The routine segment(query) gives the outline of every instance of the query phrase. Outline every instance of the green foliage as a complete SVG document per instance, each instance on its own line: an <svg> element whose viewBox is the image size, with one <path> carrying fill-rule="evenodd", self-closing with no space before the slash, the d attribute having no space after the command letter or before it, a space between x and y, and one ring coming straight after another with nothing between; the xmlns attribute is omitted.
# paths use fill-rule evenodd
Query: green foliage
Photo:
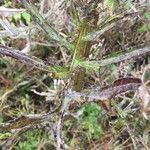
<svg viewBox="0 0 150 150"><path fill-rule="evenodd" d="M113 126L114 130L120 130L123 126L127 123L125 119L118 118L118 119L113 122ZM117 131L115 131L115 132L116 132Z"/></svg>
<svg viewBox="0 0 150 150"><path fill-rule="evenodd" d="M37 130L33 130L35 131L30 131L25 133L23 136L22 140L18 143L17 147L21 150L36 150L40 140L42 138L41 131Z"/></svg>
<svg viewBox="0 0 150 150"><path fill-rule="evenodd" d="M144 12L144 16L147 20L147 23L145 23L137 30L141 33L143 33L148 31L149 30L148 26L149 28L150 16L150 12L146 12L145 14Z"/></svg>
<svg viewBox="0 0 150 150"><path fill-rule="evenodd" d="M55 73L54 78L59 79L66 79L64 78L68 77L69 73L69 71L67 67L63 67L58 66L54 67Z"/></svg>
<svg viewBox="0 0 150 150"><path fill-rule="evenodd" d="M34 17L34 19L48 35L50 39L52 39L56 41L65 47L70 50L73 50L74 48L74 46L69 42L57 31L47 22L45 18L43 18L43 16L38 12L37 8L30 4L29 6L26 2L22 2L28 10L32 17L33 19Z"/></svg>
<svg viewBox="0 0 150 150"><path fill-rule="evenodd" d="M0 140L6 139L7 138L11 136L11 133L7 133L9 132L5 133L0 133Z"/></svg>
<svg viewBox="0 0 150 150"><path fill-rule="evenodd" d="M125 110L118 109L118 114L120 118L125 119L130 115L131 117L131 114L132 110L130 109L123 109Z"/></svg>
<svg viewBox="0 0 150 150"><path fill-rule="evenodd" d="M7 63L4 59L0 57L0 65L2 65L6 63Z"/></svg>
<svg viewBox="0 0 150 150"><path fill-rule="evenodd" d="M150 12L146 12L145 14L144 12L144 17L150 21Z"/></svg>
<svg viewBox="0 0 150 150"><path fill-rule="evenodd" d="M12 4L11 0L5 0L4 3L4 7L11 7L12 5Z"/></svg>
<svg viewBox="0 0 150 150"><path fill-rule="evenodd" d="M95 62L100 59L92 56L93 62L88 61L89 56L85 57L80 54L81 51L87 50L91 50L91 46L93 42L87 43L90 41L94 41L95 37L99 36L101 41L100 35L105 35L106 31L104 27L114 22L119 16L111 17L107 19L107 15L102 22L98 28L88 29L88 24L91 20L82 23L82 19L80 20L78 6L74 6L71 0L67 0L67 7L71 9L71 24L75 25L75 29L71 30L69 37L66 29L62 30L62 34L50 25L48 23L45 18L40 15L35 7L31 5L26 6L27 10L29 10L30 14L26 12L19 13L13 16L12 22L16 24L22 20L26 25L31 25L31 15L34 20L38 24L43 28L47 35L51 40L52 43L48 43L53 45L53 41L56 41L52 47L55 53L49 53L47 56L43 57L45 61L50 54L56 56L61 56L57 55L58 49L58 45L63 46L69 51L65 51L67 61L62 63L61 65L65 64L65 66L57 66L56 63L53 67L49 66L49 70L53 70L54 75L50 77L54 80L55 79L64 79L68 78L74 80L72 75L76 70L76 66L82 67L91 73L100 71L99 72L102 84L103 85L110 85L115 79L114 75L111 73L119 68L117 65L111 65L107 66L107 72L105 72L105 67L99 63L101 61ZM142 127L143 123L137 116L137 121L133 116L133 112L131 108L127 108L123 109L117 106L120 101L114 105L117 111L118 117L116 120L109 120L109 116L105 116L102 118L103 124L100 125L97 120L100 113L103 115L102 111L98 105L94 104L87 104L82 106L83 110L78 119L74 118L64 118L68 121L64 121L64 125L62 129L62 133L64 134L62 139L64 139L71 145L77 145L76 143L81 141L84 146L89 140L96 140L100 138L105 131L112 131L108 127L107 123L110 123L112 128L115 132L125 127L126 124L130 126L130 124L134 124L134 128ZM19 116L25 113L31 113L32 109L36 114L42 106L41 110L43 113L43 107L47 108L48 103L46 106L44 104L40 106L40 101L44 99L43 97L35 94L30 90L35 87L37 91L44 91L45 89L41 88L41 85L48 84L41 80L40 82L27 84L17 90L18 94L14 90L14 96L12 96L13 102L10 97L7 101L9 107L9 102L12 109L8 114L13 117L17 114ZM42 132L38 130L33 130L35 131L30 131L22 135L21 139L15 149L28 150L32 150L37 149L39 143L41 138L45 138L45 135L41 134ZM5 62L5 59L0 58L0 65L2 66L7 65L11 67L4 67L10 69L11 75L13 80L16 84L23 80L25 76L32 78L32 74L31 70L26 72L23 67L18 67L12 60L11 63ZM115 10L118 4L118 0L104 0L104 5L111 10ZM148 31L148 24L144 23L143 25L139 27L137 31L140 33L144 33ZM124 48L124 42L120 42L121 34L117 34L113 39L113 35L111 39L117 42ZM46 37L41 35L35 38L35 41L46 43L48 42ZM0 133L0 140L4 140L12 135L9 133ZM105 56L105 58L111 58L115 56L119 56L117 51L112 51L110 55ZM144 16L147 23L150 19L150 13L146 12ZM11 0L4 1L9 7L12 2ZM32 105L32 100L36 99L38 97L34 104L35 108L31 109ZM145 78L149 81L150 75L146 73ZM12 105L15 100L19 104ZM0 118L0 123L3 122L3 118ZM34 78L38 80L37 73ZM108 42L106 37L106 43L104 40L104 45ZM95 52L88 51L93 55ZM34 41L34 36L30 39ZM71 87L70 85L66 87L69 89ZM67 35L62 36L63 32ZM41 76L45 75L42 71ZM36 49L39 51L42 49L38 48ZM74 55L73 56L72 60L70 55ZM70 59L67 65L68 59L69 57ZM82 82L82 78L78 81ZM17 106L16 110L13 109ZM1 42L4 39L0 39ZM122 50L120 54L123 54ZM74 68L71 70L68 68ZM55 139L53 138L53 144ZM4 45L6 42L4 40ZM58 60L62 58L57 58ZM40 84L43 82L45 84ZM103 129L100 127L103 126ZM107 45L105 48L107 49ZM131 50L133 50L131 46Z"/></svg>
<svg viewBox="0 0 150 150"><path fill-rule="evenodd" d="M138 28L138 31L139 33L143 33L148 31L148 25L146 24L144 24Z"/></svg>
<svg viewBox="0 0 150 150"><path fill-rule="evenodd" d="M116 111L117 111L118 117L113 123L113 128L116 130L120 130L123 126L124 128L125 123L126 125L128 121L128 119L133 117L133 112L131 108L132 107L124 107L126 108L119 107L117 102L116 101L112 101L112 106L115 107Z"/></svg>
<svg viewBox="0 0 150 150"><path fill-rule="evenodd" d="M26 12L22 12L21 15L22 19L26 21L25 22L28 26L31 22L31 15L30 14Z"/></svg>
<svg viewBox="0 0 150 150"><path fill-rule="evenodd" d="M21 20L21 13L19 13L13 16L13 17L15 21Z"/></svg>
<svg viewBox="0 0 150 150"><path fill-rule="evenodd" d="M117 5L117 0L104 0L104 5L112 9L115 9Z"/></svg>
<svg viewBox="0 0 150 150"><path fill-rule="evenodd" d="M103 133L101 126L98 124L97 119L101 111L101 109L95 104L88 104L84 106L84 110L82 115L80 117L80 121L81 127L84 131L84 133L87 137L89 136L93 138L94 139L98 139Z"/></svg>
<svg viewBox="0 0 150 150"><path fill-rule="evenodd" d="M78 59L75 60L75 65L80 66L86 68L89 72L98 71L100 66L98 63L93 63L85 61L79 60L80 59L76 60ZM93 68L93 66L94 66L94 67Z"/></svg>
<svg viewBox="0 0 150 150"><path fill-rule="evenodd" d="M29 13L25 12L20 12L22 13L19 13L13 16L12 19L13 20L12 23L13 21L16 25L17 22L21 20L27 25L29 25L31 22L31 15Z"/></svg>
<svg viewBox="0 0 150 150"><path fill-rule="evenodd" d="M127 119L128 117L132 117L132 115L133 111L132 111L131 107L125 107L124 109L118 106L118 103L114 101L112 101L112 105L116 108L119 118L123 119Z"/></svg>
<svg viewBox="0 0 150 150"><path fill-rule="evenodd" d="M71 16L72 22L75 24L73 25L79 26L80 25L80 21L78 12L76 8L74 6L71 0L67 0L67 6L70 10L71 12Z"/></svg>

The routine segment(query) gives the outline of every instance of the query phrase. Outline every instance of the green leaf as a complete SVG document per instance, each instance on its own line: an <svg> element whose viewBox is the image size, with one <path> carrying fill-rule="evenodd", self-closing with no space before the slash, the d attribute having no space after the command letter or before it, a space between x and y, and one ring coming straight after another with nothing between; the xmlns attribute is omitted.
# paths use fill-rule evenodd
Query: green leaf
<svg viewBox="0 0 150 150"><path fill-rule="evenodd" d="M150 12L146 12L145 14L144 12L144 17L149 20L150 20Z"/></svg>
<svg viewBox="0 0 150 150"><path fill-rule="evenodd" d="M99 107L95 104L86 104L88 105L84 105L84 109L83 113L80 117L80 123L82 128L85 132L85 133L87 136L90 135L95 139L98 139L103 132L101 126L98 124L97 119L101 111L100 107Z"/></svg>
<svg viewBox="0 0 150 150"><path fill-rule="evenodd" d="M4 7L6 7L7 8L12 6L12 4L11 0L9 1L4 1Z"/></svg>
<svg viewBox="0 0 150 150"><path fill-rule="evenodd" d="M21 12L21 16L25 21L28 26L31 22L31 15L29 13L25 12L23 12L22 14Z"/></svg>
<svg viewBox="0 0 150 150"><path fill-rule="evenodd" d="M11 136L11 133L0 133L0 140L6 139Z"/></svg>
<svg viewBox="0 0 150 150"><path fill-rule="evenodd" d="M138 28L138 32L141 33L147 32L148 30L147 24L143 24L142 26Z"/></svg>
<svg viewBox="0 0 150 150"><path fill-rule="evenodd" d="M15 21L21 20L21 13L19 13L13 16L13 17Z"/></svg>
<svg viewBox="0 0 150 150"><path fill-rule="evenodd" d="M22 138L22 141L21 139L16 147L18 147L15 149L26 150L36 150L38 146L39 142L40 139L46 137L46 134L42 135L42 131L40 130L32 130L34 131L29 131L24 134L24 138Z"/></svg>
<svg viewBox="0 0 150 150"><path fill-rule="evenodd" d="M117 4L117 0L104 0L104 5L112 9L116 8Z"/></svg>
<svg viewBox="0 0 150 150"><path fill-rule="evenodd" d="M86 68L89 72L98 71L100 66L98 63L93 63L86 61L81 60L77 59L79 60L76 59L75 61L75 65L78 66L80 66Z"/></svg>

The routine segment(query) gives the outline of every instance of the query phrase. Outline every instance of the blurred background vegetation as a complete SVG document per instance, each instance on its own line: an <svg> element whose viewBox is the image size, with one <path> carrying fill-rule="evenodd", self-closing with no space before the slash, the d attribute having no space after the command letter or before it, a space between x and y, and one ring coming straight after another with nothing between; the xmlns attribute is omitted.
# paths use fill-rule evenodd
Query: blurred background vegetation
<svg viewBox="0 0 150 150"><path fill-rule="evenodd" d="M137 92L130 92L121 94L113 98L107 106L109 110L105 109L104 105L93 103L86 103L68 108L66 112L62 111L63 106L67 107L68 99L65 95L65 91L76 91L80 93L85 90L89 93L93 90L98 89L101 91L104 88L112 86L114 81L120 78L128 77L139 78L145 83L145 88L150 92L149 82L150 76L148 67L149 65L149 58L150 52L130 59L115 63L110 63L107 65L103 65L99 62L113 57L117 58L121 55L129 54L135 50L149 47L150 37L150 2L141 0L137 1L125 0L42 0L18 0L14 1L8 0L0 0L0 45L6 46L18 51L40 62L42 61L47 66L48 70L44 70L31 66L26 65L18 60L4 56L0 54L0 149L7 150L7 149L20 150L52 150L57 149L82 150L146 150L150 149L150 129L149 116L144 117L141 112L141 108L144 104ZM52 119L43 120L35 124L30 124L27 130L20 126L14 129L2 130L2 126L21 116L39 114L44 114L51 112L58 108L54 114ZM116 115L112 117L107 111L114 111ZM67 114L63 119L59 117L64 115L63 113ZM74 95L73 99L81 99ZM59 144L59 133L60 132L61 141ZM59 122L61 127L59 128Z"/></svg>

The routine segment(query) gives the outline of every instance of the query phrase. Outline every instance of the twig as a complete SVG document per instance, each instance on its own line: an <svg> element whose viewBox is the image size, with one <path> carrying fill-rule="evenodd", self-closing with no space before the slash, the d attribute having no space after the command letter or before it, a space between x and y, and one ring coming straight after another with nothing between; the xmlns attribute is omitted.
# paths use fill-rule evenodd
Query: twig
<svg viewBox="0 0 150 150"><path fill-rule="evenodd" d="M61 146L64 145L62 138L62 134L63 122L64 118L64 114L62 111L62 114L61 114L56 126L56 138L57 146L57 150L61 150Z"/></svg>
<svg viewBox="0 0 150 150"><path fill-rule="evenodd" d="M94 64L94 65L96 64L100 66L104 66L112 64L121 62L122 61L128 60L133 58L137 58L141 56L141 55L150 54L150 47L143 47L145 48L138 49L131 52L126 53L119 56L106 59L105 59L98 61L89 61L83 62L88 64L90 65ZM81 63L77 64L80 65L80 64ZM82 61L81 64L82 66Z"/></svg>
<svg viewBox="0 0 150 150"><path fill-rule="evenodd" d="M24 55L26 54L19 52L21 51L14 50L8 47L1 45L0 46L0 55L3 55L11 57L18 60L19 61L25 64L41 70L52 73L53 72L55 71L51 69L53 68L50 68L50 66L48 66L40 59L35 57L31 57L27 55ZM52 70L49 70L50 69Z"/></svg>
<svg viewBox="0 0 150 150"><path fill-rule="evenodd" d="M88 94L78 92L74 91L73 91L66 93L66 96L72 99L77 99L77 100L81 99L80 100L85 97L87 99L88 97L88 102L90 102L95 101L93 102L102 101L109 100L122 93L129 91L136 91L139 87L142 84L138 83L131 83L127 84L113 87L110 87L101 91L90 91L90 93Z"/></svg>
<svg viewBox="0 0 150 150"><path fill-rule="evenodd" d="M55 134L56 132L56 138L57 146L57 150L61 150L61 148L66 149L68 147L64 142L62 138L62 130L64 123L64 119L67 114L68 114L68 110L69 106L70 102L69 104L70 100L67 98L65 98L65 100L64 98L61 106L61 110L60 113L61 113L58 121L56 125Z"/></svg>
<svg viewBox="0 0 150 150"><path fill-rule="evenodd" d="M56 113L60 111L61 104L56 108L54 108L56 109L47 113L41 114L32 114L24 115L14 119L15 120L10 120L9 122L3 123L0 124L0 131L10 131L16 129L20 129L28 126L37 125L42 122L48 121L49 123L53 123L53 121L54 115L58 114Z"/></svg>
<svg viewBox="0 0 150 150"><path fill-rule="evenodd" d="M14 15L19 13L25 11L25 9L16 9L10 8L0 7L0 16L6 17Z"/></svg>
<svg viewBox="0 0 150 150"><path fill-rule="evenodd" d="M11 37L13 39L21 38L22 39L26 39L28 36L27 32L32 29L32 34L33 36L36 32L35 28L36 30L36 26L30 26L28 27L16 27L18 28L14 27L13 28L14 33L15 31L15 36L10 33L9 31L5 30L1 30L0 33L0 37Z"/></svg>
<svg viewBox="0 0 150 150"><path fill-rule="evenodd" d="M116 96L117 96L122 93L130 91L136 91L139 87L142 84L140 83L128 83L130 84L120 85L121 86L110 87L104 90L100 91L94 91L88 94L77 92L74 91L66 93L66 97L71 98L69 99L73 99L73 101L71 101L69 106L70 108L68 109L71 109L75 107L76 108L77 106L81 106L83 103L88 102L93 102L98 103L102 101L109 101Z"/></svg>
<svg viewBox="0 0 150 150"><path fill-rule="evenodd" d="M12 36L16 36L16 33L8 20L4 18L5 19L0 19L0 23L3 28Z"/></svg>

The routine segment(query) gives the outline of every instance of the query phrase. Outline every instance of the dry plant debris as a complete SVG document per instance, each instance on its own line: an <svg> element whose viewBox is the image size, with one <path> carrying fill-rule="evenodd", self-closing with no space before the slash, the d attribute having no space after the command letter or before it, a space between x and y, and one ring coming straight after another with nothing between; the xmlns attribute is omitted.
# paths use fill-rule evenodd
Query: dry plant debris
<svg viewBox="0 0 150 150"><path fill-rule="evenodd" d="M0 2L0 15L0 114L0 149L4 150L13 149L22 149L26 150L41 149L56 149L61 150L88 149L92 150L103 149L119 149L128 150L150 149L150 129L149 125L150 103L150 72L149 61L150 49L149 45L150 29L149 25L150 21L150 17L149 2L143 1L133 2L129 1L105 0L52 0L46 1L22 0L12 1L9 0Z"/></svg>

